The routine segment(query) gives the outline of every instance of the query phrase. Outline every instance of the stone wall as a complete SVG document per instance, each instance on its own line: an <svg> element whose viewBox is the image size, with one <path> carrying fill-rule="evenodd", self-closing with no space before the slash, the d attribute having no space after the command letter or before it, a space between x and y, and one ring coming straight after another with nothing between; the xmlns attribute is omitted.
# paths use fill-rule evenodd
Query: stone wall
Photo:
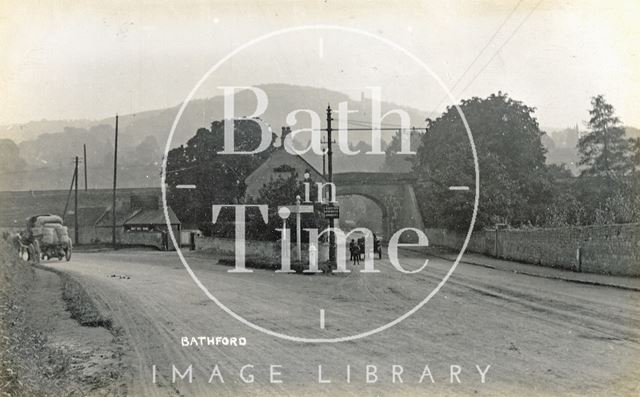
<svg viewBox="0 0 640 397"><path fill-rule="evenodd" d="M163 233L158 231L153 232L149 231L138 232L138 231L125 231L120 234L120 243L124 245L139 246L143 246L154 247L160 250L163 250Z"/></svg>
<svg viewBox="0 0 640 397"><path fill-rule="evenodd" d="M617 225L518 230L509 229L477 231L472 234L467 250L500 258L544 266L576 271L617 275L640 276L640 224ZM465 239L465 234L441 229L425 229L431 245L460 249Z"/></svg>
<svg viewBox="0 0 640 397"><path fill-rule="evenodd" d="M280 242L250 240L245 240L245 256L251 258L258 258L281 261L281 247ZM208 237L195 237L196 250L208 250L220 255L235 256L235 239L230 238ZM320 263L328 259L328 244L321 244L318 259ZM302 262L308 263L308 244L302 244ZM295 243L291 243L291 262L296 261L297 253Z"/></svg>
<svg viewBox="0 0 640 397"><path fill-rule="evenodd" d="M207 237L196 237L195 242L196 250L209 250L222 255L235 256L235 239L229 238ZM247 257L254 257L252 256L271 258L280 257L280 249L279 245L269 241L265 241L245 240L245 252Z"/></svg>
<svg viewBox="0 0 640 397"><path fill-rule="evenodd" d="M116 241L119 245L142 246L154 247L160 250L164 250L163 241L163 233L159 231L124 231L120 226L116 230ZM79 236L80 244L106 243L110 244L112 241L112 228L106 227L93 227L87 226L80 228ZM75 236L73 228L68 228L69 237L73 240ZM169 249L173 251L173 246L169 238ZM174 229L174 234L179 232ZM76 246L77 244L74 240Z"/></svg>
<svg viewBox="0 0 640 397"><path fill-rule="evenodd" d="M116 229L116 240L119 245L144 246L154 247L160 250L163 250L163 237L161 232L125 232L120 227ZM107 227L97 227L87 226L80 228L79 238L80 244L103 243L112 243L112 229ZM0 228L0 232L16 233L25 229L23 228ZM74 228L68 227L68 234L75 246L79 244L75 240L75 235ZM170 250L174 250L171 240L168 241ZM178 230L174 226L174 232L177 238L179 234Z"/></svg>

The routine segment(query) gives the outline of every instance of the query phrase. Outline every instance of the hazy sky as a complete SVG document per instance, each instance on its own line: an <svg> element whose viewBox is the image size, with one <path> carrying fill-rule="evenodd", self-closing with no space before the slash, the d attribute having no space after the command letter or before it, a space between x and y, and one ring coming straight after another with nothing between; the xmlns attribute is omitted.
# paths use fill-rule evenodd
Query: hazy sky
<svg viewBox="0 0 640 397"><path fill-rule="evenodd" d="M0 91L2 95L0 125L43 119L98 118L178 105L204 73L228 52L251 39L281 28L311 24L332 24L365 30L396 42L426 62L451 88L517 4L518 8L453 91L457 97L484 96L501 90L533 107L543 127L566 127L586 120L590 97L601 92L610 100L625 124L640 126L640 63L638 52L640 40L640 1L593 1L515 0L483 1L207 1L5 1L0 6ZM386 46L360 35L327 31L303 31L266 40L236 56L210 77L198 96L215 95L217 85L280 82L330 88L356 95L367 85L382 85L384 99L426 110L444 109L443 92L414 62Z"/></svg>

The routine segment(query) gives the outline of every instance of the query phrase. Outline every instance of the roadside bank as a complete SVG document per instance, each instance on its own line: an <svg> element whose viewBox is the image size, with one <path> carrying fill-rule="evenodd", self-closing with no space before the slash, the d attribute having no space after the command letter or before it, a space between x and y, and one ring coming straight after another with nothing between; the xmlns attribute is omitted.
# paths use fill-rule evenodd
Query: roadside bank
<svg viewBox="0 0 640 397"><path fill-rule="evenodd" d="M126 395L126 385L123 380L124 366L122 358L124 353L123 343L108 321L100 316L90 298L78 283L69 278L61 278L58 274L32 266L17 258L3 241L0 247L0 353L1 360L0 393L13 396L110 395Z"/></svg>

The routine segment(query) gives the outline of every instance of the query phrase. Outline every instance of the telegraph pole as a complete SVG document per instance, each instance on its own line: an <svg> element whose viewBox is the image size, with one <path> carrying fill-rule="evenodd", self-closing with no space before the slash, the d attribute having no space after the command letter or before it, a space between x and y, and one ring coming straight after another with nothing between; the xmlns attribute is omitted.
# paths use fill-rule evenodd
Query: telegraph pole
<svg viewBox="0 0 640 397"><path fill-rule="evenodd" d="M329 104L327 110L327 146L328 176L328 181L330 184L330 189L332 189L333 178L332 149L332 127L331 123L333 119L331 118L332 110ZM336 263L336 241L334 227L335 229L335 219L330 217L330 225L331 231L329 234L329 260L332 264ZM330 191L330 198L333 197L333 193ZM332 206L335 204L331 202L327 204Z"/></svg>
<svg viewBox="0 0 640 397"><path fill-rule="evenodd" d="M323 178L326 178L326 153L324 153L324 148L323 146L322 163L322 174ZM321 141L321 144L326 145L327 143L325 140Z"/></svg>
<svg viewBox="0 0 640 397"><path fill-rule="evenodd" d="M84 173L85 191L89 190L88 189L87 170L87 161L86 144L83 144L84 160Z"/></svg>
<svg viewBox="0 0 640 397"><path fill-rule="evenodd" d="M67 197L65 206L63 212L62 218L64 219L66 216L71 195L74 186L75 180L77 176L75 170L74 172L70 186Z"/></svg>
<svg viewBox="0 0 640 397"><path fill-rule="evenodd" d="M76 177L74 178L75 184L75 192L74 215L74 242L76 245L79 243L79 239L78 216L78 177L77 179L78 171L78 166L79 160L78 156L75 156L75 173L74 173Z"/></svg>
<svg viewBox="0 0 640 397"><path fill-rule="evenodd" d="M113 189L112 212L112 240L113 250L117 249L116 242L116 198L117 176L117 162L118 140L118 116L116 113L115 126L115 131L114 154L114 159L113 182Z"/></svg>

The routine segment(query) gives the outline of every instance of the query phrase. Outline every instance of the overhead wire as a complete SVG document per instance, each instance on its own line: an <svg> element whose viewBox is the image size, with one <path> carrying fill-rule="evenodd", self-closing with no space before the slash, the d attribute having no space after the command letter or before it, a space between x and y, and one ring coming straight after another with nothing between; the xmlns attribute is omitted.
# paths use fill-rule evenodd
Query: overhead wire
<svg viewBox="0 0 640 397"><path fill-rule="evenodd" d="M469 65L468 65L449 90L452 92L458 85L483 54L493 41L502 29L511 18L524 0L519 0L509 13L496 29L490 37L482 48L476 55ZM443 97L434 108L431 113L435 113L442 103L447 99L448 95L446 93Z"/></svg>

